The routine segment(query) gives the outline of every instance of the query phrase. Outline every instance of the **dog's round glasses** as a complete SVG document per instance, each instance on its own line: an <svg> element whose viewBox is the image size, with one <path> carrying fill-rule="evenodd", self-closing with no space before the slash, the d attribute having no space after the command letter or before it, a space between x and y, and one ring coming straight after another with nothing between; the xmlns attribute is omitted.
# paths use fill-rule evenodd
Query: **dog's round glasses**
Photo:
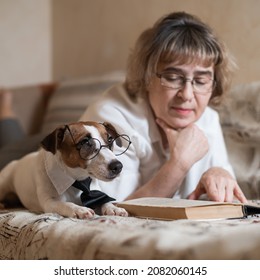
<svg viewBox="0 0 260 280"><path fill-rule="evenodd" d="M162 86L172 89L176 90L184 88L187 82L191 82L194 92L195 93L203 95L210 93L214 89L216 85L216 81L206 76L200 77L196 77L192 79L189 79L183 76L179 75L169 72L164 72L162 73L156 73L156 75L160 80Z"/></svg>
<svg viewBox="0 0 260 280"><path fill-rule="evenodd" d="M117 134L115 138L109 135L107 140L107 144L101 144L100 140L96 138L90 137L92 136L87 136L79 141L81 142L76 143L68 125L66 125L66 129L68 130L77 150L78 150L80 157L85 160L90 160L96 157L99 153L102 148L107 148L112 151L116 155L114 156L119 156L125 153L128 149L131 144L131 143L130 139L128 135L122 134L121 135Z"/></svg>

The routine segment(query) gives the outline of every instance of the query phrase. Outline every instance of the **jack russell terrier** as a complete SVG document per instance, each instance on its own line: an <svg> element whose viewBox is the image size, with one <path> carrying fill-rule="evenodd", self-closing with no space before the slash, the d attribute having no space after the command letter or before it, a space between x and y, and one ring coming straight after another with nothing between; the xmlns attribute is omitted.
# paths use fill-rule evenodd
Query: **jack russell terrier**
<svg viewBox="0 0 260 280"><path fill-rule="evenodd" d="M116 155L123 154L128 148L131 142L128 136L123 134L119 135L111 124L107 123L102 124L94 122L78 122L59 127L50 134L41 142L42 148L38 151L27 155L19 160L13 161L6 166L0 173L0 201L3 201L9 193L14 193L19 199L23 206L30 210L35 212L56 213L63 216L68 217L84 219L93 217L95 213L93 209L100 209L102 215L112 215L127 216L127 212L111 203L113 199L98 189L98 180L109 181L117 177L120 173L123 167L122 163L116 159Z"/></svg>

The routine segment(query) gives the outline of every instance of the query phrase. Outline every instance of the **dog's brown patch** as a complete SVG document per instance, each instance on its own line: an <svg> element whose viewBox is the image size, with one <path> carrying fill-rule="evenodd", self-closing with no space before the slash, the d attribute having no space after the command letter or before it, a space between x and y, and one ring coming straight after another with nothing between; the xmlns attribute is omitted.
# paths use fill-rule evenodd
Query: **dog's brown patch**
<svg viewBox="0 0 260 280"><path fill-rule="evenodd" d="M63 126L58 128L49 135L42 141L42 145L44 149L51 152L55 154L58 149L61 152L62 158L66 165L72 168L80 167L85 169L87 166L86 160L81 157L78 149L77 148L77 144L85 138L87 137L91 137L91 133L86 130L86 126L92 126L96 128L99 132L105 143L109 145L109 137L115 138L117 135L115 128L109 123L100 124L100 123L89 121L85 122L78 122Z"/></svg>
<svg viewBox="0 0 260 280"><path fill-rule="evenodd" d="M60 146L60 153L61 151L63 161L70 167L73 168L80 167L84 169L87 167L86 160L82 159L80 156L79 152L75 143L79 143L79 142L90 134L83 125L88 125L88 124L81 122L77 123L73 123L69 125L69 127L70 131L67 130L64 134L64 138Z"/></svg>

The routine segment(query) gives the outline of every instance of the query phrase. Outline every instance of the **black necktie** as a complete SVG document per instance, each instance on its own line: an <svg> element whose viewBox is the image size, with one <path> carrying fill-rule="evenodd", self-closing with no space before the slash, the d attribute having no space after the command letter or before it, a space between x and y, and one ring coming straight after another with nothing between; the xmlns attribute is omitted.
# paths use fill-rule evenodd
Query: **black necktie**
<svg viewBox="0 0 260 280"><path fill-rule="evenodd" d="M94 209L110 201L114 201L115 199L111 197L110 197L103 192L96 190L90 190L90 185L92 180L89 176L88 178L82 181L76 181L71 185L78 189L82 191L81 198L81 199L83 206L88 207Z"/></svg>

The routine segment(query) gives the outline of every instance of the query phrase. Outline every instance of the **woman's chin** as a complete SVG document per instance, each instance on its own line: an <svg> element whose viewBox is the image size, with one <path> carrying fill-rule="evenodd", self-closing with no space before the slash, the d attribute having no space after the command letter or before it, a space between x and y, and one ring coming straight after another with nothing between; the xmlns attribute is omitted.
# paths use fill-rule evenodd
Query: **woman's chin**
<svg viewBox="0 0 260 280"><path fill-rule="evenodd" d="M189 125L195 122L191 121L185 120L174 120L176 121L167 122L169 126L176 130L183 129Z"/></svg>

